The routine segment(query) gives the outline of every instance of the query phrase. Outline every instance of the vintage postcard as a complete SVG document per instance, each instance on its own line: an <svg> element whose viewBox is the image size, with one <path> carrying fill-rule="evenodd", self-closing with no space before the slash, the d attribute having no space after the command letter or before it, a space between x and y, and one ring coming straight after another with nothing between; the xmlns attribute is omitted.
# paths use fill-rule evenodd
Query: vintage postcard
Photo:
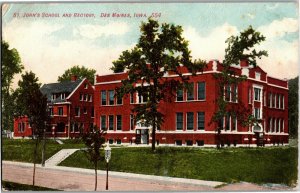
<svg viewBox="0 0 300 193"><path fill-rule="evenodd" d="M298 186L298 117L299 45L299 14L298 1L272 2L121 2L14 2L2 4L1 80L2 190L75 191L239 191L296 191Z"/></svg>

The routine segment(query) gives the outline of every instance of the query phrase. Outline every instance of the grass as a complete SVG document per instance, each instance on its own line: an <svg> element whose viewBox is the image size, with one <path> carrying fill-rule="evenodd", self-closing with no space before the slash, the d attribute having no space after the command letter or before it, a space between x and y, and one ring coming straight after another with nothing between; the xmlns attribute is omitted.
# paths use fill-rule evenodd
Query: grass
<svg viewBox="0 0 300 193"><path fill-rule="evenodd" d="M290 147L250 148L231 148L218 150L213 148L182 148L160 147L153 154L150 148L122 148L112 148L112 157L110 161L110 171L116 171L165 176L178 177L195 179L219 181L231 183L231 182L244 181L256 183L260 184L265 183L277 183L292 186L296 185L297 175L297 154L298 150L294 147ZM61 163L60 165L64 166L86 168L93 168L93 166L86 158L83 151L77 151ZM99 165L98 169L104 170L106 166L103 160Z"/></svg>
<svg viewBox="0 0 300 193"><path fill-rule="evenodd" d="M110 171L116 171L155 175L176 177L227 182L232 182L243 181L257 183L277 183L292 186L296 184L297 178L298 152L297 147L275 147L253 148L227 148L219 150L212 148L158 147L155 153L152 152L150 147L123 147L112 149L112 157L110 161ZM33 155L34 141L26 139L12 140L2 139L2 159L7 160L33 163ZM49 158L61 149L76 148L83 148L84 144L78 140L64 140L63 146L52 140L47 140L45 159ZM83 151L77 151L60 164L64 166L86 168L93 168L93 166L87 159ZM98 169L105 170L106 164L101 160ZM38 163L41 163L41 152L39 149Z"/></svg>
<svg viewBox="0 0 300 193"><path fill-rule="evenodd" d="M16 161L33 163L33 156L35 143L34 140L28 139L2 139L2 159L5 160ZM56 153L60 150L66 148L80 148L84 147L84 143L83 145L80 141L72 140L63 140L64 144L61 145L56 142L53 140L48 139L46 142L46 151L45 156L46 160ZM41 161L41 152L42 142L39 146L38 153L38 163L42 162Z"/></svg>
<svg viewBox="0 0 300 193"><path fill-rule="evenodd" d="M24 190L28 191L32 190L37 191L58 191L60 190L54 189L43 187L37 186L33 187L32 185L22 184L11 182L6 181L2 181L2 188L4 188L9 191L21 191L19 190L26 191Z"/></svg>

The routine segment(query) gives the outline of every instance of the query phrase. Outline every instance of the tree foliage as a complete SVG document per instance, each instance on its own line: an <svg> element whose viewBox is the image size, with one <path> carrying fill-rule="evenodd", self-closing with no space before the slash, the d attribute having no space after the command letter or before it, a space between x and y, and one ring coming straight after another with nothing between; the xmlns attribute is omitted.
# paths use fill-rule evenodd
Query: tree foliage
<svg viewBox="0 0 300 193"><path fill-rule="evenodd" d="M18 83L19 87L17 91L18 95L17 98L17 106L19 110L19 115L27 115L32 130L32 134L35 141L34 152L33 154L34 158L33 183L33 187L35 184L35 168L37 157L37 152L38 146L42 139L43 139L46 128L46 123L50 120L47 111L47 97L41 93L40 88L40 84L38 83L38 79L33 72L29 71L22 75L22 79Z"/></svg>
<svg viewBox="0 0 300 193"><path fill-rule="evenodd" d="M298 93L299 87L299 76L297 76L297 77L288 81L289 92L288 93L288 104L289 122L289 132L290 136L295 137L299 136L298 135L298 120L299 116L298 111L299 97Z"/></svg>
<svg viewBox="0 0 300 193"><path fill-rule="evenodd" d="M103 148L103 144L105 143L105 139L104 136L106 131L104 130L100 130L95 126L94 125L91 132L86 132L82 134L82 139L87 149L85 152L85 154L88 159L92 164L93 162L95 173L95 187L94 191L98 190L97 189L97 174L98 162L102 160L104 160L104 155L103 157L100 153L100 149Z"/></svg>
<svg viewBox="0 0 300 193"><path fill-rule="evenodd" d="M227 47L225 50L225 55L222 66L223 68L222 72L214 75L217 80L219 89L218 93L219 97L217 99L217 110L214 114L211 120L211 123L214 122L218 125L216 129L219 136L221 133L222 126L222 121L226 114L237 117L238 122L243 126L248 126L260 122L252 115L252 111L239 100L237 105L228 105L228 103L225 99L225 89L226 85L234 85L238 86L238 84L246 80L247 78L245 75L239 76L231 69L231 65L237 64L241 61L247 61L250 66L256 66L257 64L256 60L261 58L263 56L268 56L267 51L263 50L258 52L255 50L255 46L260 44L263 41L265 41L265 37L258 32L253 29L250 25L246 30L242 31L238 36L232 36L228 38L225 42L227 43ZM220 141L217 141L217 147L221 146L220 145ZM231 89L231 95L236 94ZM240 99L237 97L238 100Z"/></svg>
<svg viewBox="0 0 300 193"><path fill-rule="evenodd" d="M205 66L206 62L202 60L192 60L188 46L188 42L182 37L183 27L165 23L160 25L157 21L149 18L147 23L143 22L140 27L141 35L138 42L133 49L122 52L118 60L114 61L111 69L115 72L121 72L126 70L128 74L128 78L122 81L122 86L117 89L117 95L122 97L126 94L132 93L130 94L138 93L148 99L145 103L136 105L132 110L135 114L136 121L140 121L152 126L152 149L155 150L155 134L156 128L160 126L163 122L164 114L159 111L158 104L160 101L170 99L178 87L182 86L181 83L185 83L189 80L181 74L180 67L183 66L194 74ZM179 79L169 78L165 76L168 73L173 73L179 76ZM136 86L136 82L141 85Z"/></svg>
<svg viewBox="0 0 300 193"><path fill-rule="evenodd" d="M2 128L5 129L13 130L13 116L15 108L14 107L15 94L12 93L14 92L11 88L11 86L14 76L15 75L22 72L23 68L24 68L22 64L21 65L21 60L18 51L15 49L9 49L9 45L7 42L3 41L1 43L2 54L1 67L1 78L2 108Z"/></svg>
<svg viewBox="0 0 300 193"><path fill-rule="evenodd" d="M70 81L72 75L76 75L79 79L83 79L86 78L92 83L90 84L94 84L94 78L96 71L97 70L87 68L83 66L81 67L77 65L66 70L63 75L59 76L58 79L59 82L68 81Z"/></svg>

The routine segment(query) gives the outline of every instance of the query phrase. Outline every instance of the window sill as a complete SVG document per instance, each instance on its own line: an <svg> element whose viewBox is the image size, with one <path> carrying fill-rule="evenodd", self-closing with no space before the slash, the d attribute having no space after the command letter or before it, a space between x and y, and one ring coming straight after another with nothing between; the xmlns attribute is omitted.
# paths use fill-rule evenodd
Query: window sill
<svg viewBox="0 0 300 193"><path fill-rule="evenodd" d="M207 100L186 100L184 101L174 101L178 103L191 102L205 102Z"/></svg>

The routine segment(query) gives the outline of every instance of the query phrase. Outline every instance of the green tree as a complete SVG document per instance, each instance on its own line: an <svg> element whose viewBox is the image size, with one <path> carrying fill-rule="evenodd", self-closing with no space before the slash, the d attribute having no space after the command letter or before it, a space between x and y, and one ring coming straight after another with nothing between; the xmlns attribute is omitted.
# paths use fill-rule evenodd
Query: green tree
<svg viewBox="0 0 300 193"><path fill-rule="evenodd" d="M14 49L9 49L9 44L6 42L2 41L1 44L2 53L1 68L1 78L2 108L2 128L5 129L13 130L13 124L14 106L15 94L12 93L15 92L11 89L11 85L15 74L21 73L24 67L22 66L20 57L17 50L13 48Z"/></svg>
<svg viewBox="0 0 300 193"><path fill-rule="evenodd" d="M238 121L244 126L253 125L259 121L253 116L251 111L247 107L243 105L241 101L238 101L239 106L229 106L227 101L224 99L226 98L225 93L226 89L223 89L228 85L237 85L243 81L244 81L248 78L245 75L239 76L231 69L231 64L237 64L241 61L247 61L250 66L256 66L256 61L258 57L259 60L263 56L268 56L267 51L263 50L257 52L254 47L259 44L263 41L265 41L265 37L258 32L253 29L250 25L246 30L242 31L239 36L231 36L226 40L227 46L225 50L225 55L222 66L224 67L221 73L214 75L217 80L219 89L218 93L217 104L217 110L214 114L211 121L217 123L217 147L220 148L220 140L221 130L223 126L223 119L228 113L232 116L236 116ZM231 95L235 94L234 91L231 91Z"/></svg>
<svg viewBox="0 0 300 193"><path fill-rule="evenodd" d="M299 119L298 112L298 99L299 80L299 76L297 76L297 77L288 81L288 85L289 89L288 94L288 104L289 122L289 132L290 136L295 137L299 136L298 135L298 117Z"/></svg>
<svg viewBox="0 0 300 193"><path fill-rule="evenodd" d="M66 70L63 75L59 76L58 79L59 82L68 81L70 81L72 75L76 75L79 79L87 78L91 83L92 84L94 84L94 78L96 71L97 70L87 68L83 66L81 67L80 67L77 65Z"/></svg>
<svg viewBox="0 0 300 193"><path fill-rule="evenodd" d="M97 174L98 162L102 160L104 160L104 156L101 156L100 151L100 150L105 142L105 140L104 136L106 131L105 130L101 130L95 126L94 125L91 132L86 132L82 134L82 139L88 150L84 151L86 156L91 163L93 163L95 172L95 187L94 191L97 191Z"/></svg>
<svg viewBox="0 0 300 193"><path fill-rule="evenodd" d="M33 157L34 155L33 186L35 186L35 173L37 158L37 154L38 146L42 139L45 141L44 134L46 128L46 124L49 119L47 109L47 97L41 93L40 89L40 85L37 78L34 73L30 72L26 72L22 77L22 78L18 83L19 87L18 92L17 104L20 110L20 114L28 116L28 119L32 129L32 134L35 141L34 152Z"/></svg>
<svg viewBox="0 0 300 193"><path fill-rule="evenodd" d="M194 75L206 65L206 62L200 59L192 61L188 47L188 42L182 37L183 27L164 23L160 25L158 22L150 18L147 23L142 22L140 29L141 35L137 44L132 50L127 50L122 53L118 60L114 61L112 69L115 72L121 72L126 70L128 74L128 78L122 81L122 86L116 90L118 98L128 94L138 93L148 99L146 103L136 105L132 110L135 114L135 120L143 122L146 125L152 125L152 150L155 151L155 138L156 128L161 126L164 120L164 114L158 110L158 103L163 100L169 101L176 91L177 88L187 85L188 78L182 75L179 67L182 65L190 72ZM180 79L168 78L163 75L168 73L174 73L178 75ZM140 83L140 86L135 86L135 83Z"/></svg>

